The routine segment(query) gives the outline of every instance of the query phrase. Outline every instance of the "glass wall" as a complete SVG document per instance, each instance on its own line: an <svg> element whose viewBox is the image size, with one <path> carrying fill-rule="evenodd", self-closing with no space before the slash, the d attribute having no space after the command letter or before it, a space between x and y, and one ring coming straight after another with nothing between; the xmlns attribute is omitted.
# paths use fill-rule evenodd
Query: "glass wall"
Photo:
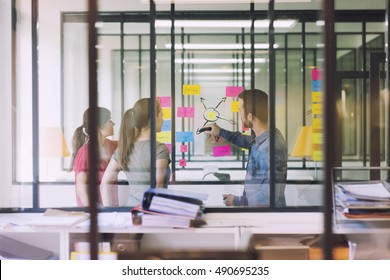
<svg viewBox="0 0 390 280"><path fill-rule="evenodd" d="M175 26L172 34L171 5L158 3L156 14L156 92L164 120L161 131L156 133L156 140L164 144L169 151L171 175L168 188L184 190L208 194L207 207L225 209L222 194L231 193L242 196L249 152L230 143L223 138L215 138L206 133L198 133L201 127L215 123L222 128L249 135L251 131L245 128L239 112L237 94L244 89L258 88L266 92L274 102L269 110L275 125L285 139L288 157L287 183L285 192L287 207L322 206L323 117L322 74L324 60L320 1L305 3L275 3L273 37L269 30L269 4L241 2L222 7L215 4L177 4L172 12ZM13 179L12 194L5 204L9 206L42 208L51 207L76 207L75 171L71 169L75 152L73 134L83 123L83 115L89 105L88 88L88 46L87 1L56 1L40 0L35 13L30 0L16 0L15 5L15 43L13 104L15 109L12 116L13 131L12 160ZM124 113L134 106L138 99L151 96L150 44L149 5L137 0L130 7L127 1L100 1L97 24L97 62L98 106L107 108L111 112L110 121L114 122L113 133L107 138L117 142ZM369 163L371 142L370 132L369 97L370 82L368 74L371 53L385 51L384 1L377 1L375 10L359 10L359 23L353 22L347 9L361 9L360 5L349 7L342 1L336 1L339 12L336 19L337 49L337 74L340 90L339 122L341 150L339 157L340 165L365 165ZM381 78L379 155L382 163L386 161L386 99L383 89L385 85ZM124 172L119 172L118 177L119 206L134 206L128 204L130 186ZM294 153L300 132L306 127L310 127L310 154ZM38 22L39 29L30 28Z"/></svg>

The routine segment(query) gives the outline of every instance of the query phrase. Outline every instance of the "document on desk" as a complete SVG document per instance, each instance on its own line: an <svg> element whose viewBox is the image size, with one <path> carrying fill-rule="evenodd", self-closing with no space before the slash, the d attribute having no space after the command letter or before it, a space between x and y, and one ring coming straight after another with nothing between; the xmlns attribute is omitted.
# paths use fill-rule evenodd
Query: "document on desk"
<svg viewBox="0 0 390 280"><path fill-rule="evenodd" d="M63 226L68 227L73 226L88 219L89 219L89 215L83 212L70 212L58 210L48 209L43 215L32 220L25 225L32 226Z"/></svg>
<svg viewBox="0 0 390 280"><path fill-rule="evenodd" d="M343 193L359 199L366 200L386 201L390 201L390 194L389 187L386 182L381 182L375 181L377 182L367 182L357 183L353 182L349 183L338 183L337 185Z"/></svg>
<svg viewBox="0 0 390 280"><path fill-rule="evenodd" d="M71 216L65 217L47 216L43 216L41 217L33 220L27 223L27 225L32 226L69 226L69 227L77 224L88 219L88 217L82 216Z"/></svg>
<svg viewBox="0 0 390 280"><path fill-rule="evenodd" d="M125 228L131 226L132 226L132 221L130 212L129 214L113 212L108 212L106 213L98 213L98 226L100 227L121 228ZM77 224L77 227L84 228L90 227L90 221L89 219Z"/></svg>
<svg viewBox="0 0 390 280"><path fill-rule="evenodd" d="M23 226L27 224L30 220L30 219L25 216L17 215L12 214L8 215L5 214L0 216L0 228L5 228L11 226Z"/></svg>

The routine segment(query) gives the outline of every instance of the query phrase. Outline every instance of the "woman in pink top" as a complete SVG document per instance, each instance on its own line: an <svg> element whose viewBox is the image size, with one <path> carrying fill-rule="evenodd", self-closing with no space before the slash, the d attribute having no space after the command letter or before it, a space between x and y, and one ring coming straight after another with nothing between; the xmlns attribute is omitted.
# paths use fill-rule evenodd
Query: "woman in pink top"
<svg viewBox="0 0 390 280"><path fill-rule="evenodd" d="M88 114L89 108L83 113L83 124L75 130L73 138L73 150L71 167L75 172L75 185L77 205L80 207L85 207L89 206L88 197L88 169L89 171L88 154L89 138L87 133L89 126ZM98 106L97 111L98 120L97 118L98 136L99 150L98 179L98 185L95 187L98 194L99 203L102 204L102 201L99 186L100 183L107 166L110 161L112 155L117 147L117 141L113 141L106 138L114 134L114 123L111 119L111 113L108 109ZM111 190L113 197L118 197L118 186L116 184L112 186ZM114 201L114 205L118 205L118 201Z"/></svg>

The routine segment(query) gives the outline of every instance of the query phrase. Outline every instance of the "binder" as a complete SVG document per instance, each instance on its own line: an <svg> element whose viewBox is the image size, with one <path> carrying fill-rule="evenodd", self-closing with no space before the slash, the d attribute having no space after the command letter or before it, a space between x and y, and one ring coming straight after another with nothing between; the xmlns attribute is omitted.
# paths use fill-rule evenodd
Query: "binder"
<svg viewBox="0 0 390 280"><path fill-rule="evenodd" d="M206 199L200 194L198 194L187 192L175 190L158 188L151 188L144 193L144 195L142 203L142 207L145 209L150 209L151 203L154 196L170 199L188 203L197 205L201 206L203 204L202 199Z"/></svg>

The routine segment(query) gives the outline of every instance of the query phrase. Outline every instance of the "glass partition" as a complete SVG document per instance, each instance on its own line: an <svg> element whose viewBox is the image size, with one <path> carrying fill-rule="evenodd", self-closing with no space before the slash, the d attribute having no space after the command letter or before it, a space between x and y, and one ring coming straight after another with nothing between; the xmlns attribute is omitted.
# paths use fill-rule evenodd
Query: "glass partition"
<svg viewBox="0 0 390 280"><path fill-rule="evenodd" d="M321 75L323 64L323 50L322 25L320 18L321 3L276 3L274 14L273 53L270 53L269 4L255 3L252 11L250 1L242 1L222 7L214 4L176 4L173 13L175 28L171 34L171 5L158 4L156 15L156 91L164 121L160 132L156 133L156 139L167 147L169 154L171 175L168 187L208 193L207 207L226 209L221 196L226 193L242 194L250 150L240 148L223 138L216 138L198 129L215 123L223 129L248 134L239 111L237 94L244 89L259 88L274 98L274 124L286 141L287 155L287 171L286 192L287 206L322 206L323 150ZM76 207L75 171L71 168L75 150L73 140L74 131L82 125L84 113L88 107L88 54L87 1L72 1L62 2L41 0L36 14L32 12L31 1L16 1L17 26L14 64L16 76L14 94L15 110L13 131L15 142L13 164L16 199L14 205L28 207ZM125 1L100 1L97 24L98 106L108 108L114 131L108 138L116 142L120 136L120 127L125 113L140 98L150 97L150 43L149 6L137 0L131 8ZM357 25L342 17L345 7L336 1L341 8L339 21L336 25L337 43L337 69L339 74L342 117L340 128L342 146L340 158L346 165L363 165L369 162L370 134L370 118L367 109L370 104L368 93L370 86L368 74L371 53L385 51L384 9L366 12ZM384 96L380 102L380 161L386 160L386 146L385 119L387 109ZM300 145L299 134L308 126L312 134L310 154L294 153L295 147ZM127 206L128 179L123 171L118 176L119 206ZM30 32L35 19L40 23L35 35ZM37 42L37 58L31 50L33 40ZM269 71L275 62L273 78ZM348 76L346 72L354 72L356 76ZM381 77L381 93L385 85ZM251 18L255 27L251 31Z"/></svg>

